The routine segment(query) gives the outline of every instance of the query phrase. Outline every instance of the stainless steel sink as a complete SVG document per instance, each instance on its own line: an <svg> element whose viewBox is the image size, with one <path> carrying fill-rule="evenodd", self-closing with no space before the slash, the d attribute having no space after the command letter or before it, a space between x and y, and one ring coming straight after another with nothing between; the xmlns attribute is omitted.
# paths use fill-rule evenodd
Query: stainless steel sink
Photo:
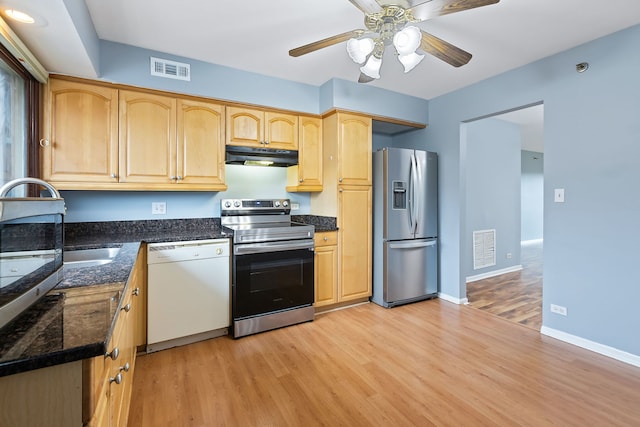
<svg viewBox="0 0 640 427"><path fill-rule="evenodd" d="M115 247L117 248L101 248L81 250L64 251L64 264L66 268L80 268L104 265L113 261L121 248Z"/></svg>

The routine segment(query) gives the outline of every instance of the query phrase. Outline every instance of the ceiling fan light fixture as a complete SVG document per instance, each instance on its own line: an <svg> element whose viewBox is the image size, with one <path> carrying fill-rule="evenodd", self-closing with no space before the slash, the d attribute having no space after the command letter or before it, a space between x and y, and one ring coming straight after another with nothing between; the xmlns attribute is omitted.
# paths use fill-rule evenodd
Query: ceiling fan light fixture
<svg viewBox="0 0 640 427"><path fill-rule="evenodd" d="M360 39L352 38L347 41L347 51L351 59L356 63L360 64L364 64L367 59L367 57L373 50L375 45L373 40L370 38L364 38Z"/></svg>
<svg viewBox="0 0 640 427"><path fill-rule="evenodd" d="M395 34L393 38L393 43L399 55L408 55L415 52L418 47L419 47L421 39L421 32L417 27L413 26L408 26L403 29Z"/></svg>
<svg viewBox="0 0 640 427"><path fill-rule="evenodd" d="M404 67L404 73L408 73L410 71L421 62L425 55L419 54L414 52L407 55L399 55L398 58Z"/></svg>
<svg viewBox="0 0 640 427"><path fill-rule="evenodd" d="M382 62L381 58L376 57L375 55L371 55L364 66L360 67L360 71L367 76L375 79L379 79L380 77L379 71L381 67Z"/></svg>

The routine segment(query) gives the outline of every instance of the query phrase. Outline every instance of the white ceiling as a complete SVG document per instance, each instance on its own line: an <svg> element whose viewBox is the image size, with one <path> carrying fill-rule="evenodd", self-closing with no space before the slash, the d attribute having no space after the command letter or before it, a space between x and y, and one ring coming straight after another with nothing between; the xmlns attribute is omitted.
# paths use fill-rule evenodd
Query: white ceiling
<svg viewBox="0 0 640 427"><path fill-rule="evenodd" d="M87 41L81 36L92 23L99 38L146 48L312 85L320 85L333 78L357 81L359 74L358 66L349 60L344 42L297 58L288 57L288 51L292 48L353 29L363 28L363 14L347 0L238 0L234 1L186 0L0 0L0 6L14 5L36 15L40 20L39 27L9 22L13 29L49 71L86 77L98 77L85 48ZM417 25L423 29L473 54L470 63L457 69L429 55L411 73L403 74L401 66L388 49L381 71L382 79L368 84L401 93L429 99L633 25L640 23L640 0L502 0L497 4L435 18ZM78 9L84 9L87 23L83 23Z"/></svg>
<svg viewBox="0 0 640 427"><path fill-rule="evenodd" d="M538 105L521 109L495 116L495 118L513 123L519 125L521 130L521 149L523 150L544 153L543 122L543 113L544 111L543 104Z"/></svg>
<svg viewBox="0 0 640 427"><path fill-rule="evenodd" d="M254 0L232 1L190 0L31 0L0 0L0 6L19 8L37 17L36 25L29 26L4 19L50 72L93 78L100 76L92 65L85 33L94 29L99 38L313 85L320 85L334 77L357 82L359 67L350 60L342 43L296 58L287 55L290 49L343 32L364 27L362 13L347 0ZM420 23L419 27L472 53L473 57L467 65L455 68L429 55L412 71L406 75L390 50L385 55L380 79L370 85L426 99L435 97L633 25L640 23L640 0L502 0L497 4L444 16ZM496 117L522 126L523 149L542 152L542 105L501 115Z"/></svg>

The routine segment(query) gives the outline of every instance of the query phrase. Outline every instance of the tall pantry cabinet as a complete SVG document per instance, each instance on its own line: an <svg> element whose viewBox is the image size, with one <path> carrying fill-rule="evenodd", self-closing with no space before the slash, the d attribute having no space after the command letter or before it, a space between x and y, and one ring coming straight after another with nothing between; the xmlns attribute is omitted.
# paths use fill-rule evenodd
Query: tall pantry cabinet
<svg viewBox="0 0 640 427"><path fill-rule="evenodd" d="M370 117L337 111L323 118L323 159L324 181L323 192L311 194L311 212L316 215L333 216L337 218L338 234L338 269L339 273L335 303L366 299L371 296L372 286L371 266L372 262L372 187L371 169L372 165L372 121Z"/></svg>

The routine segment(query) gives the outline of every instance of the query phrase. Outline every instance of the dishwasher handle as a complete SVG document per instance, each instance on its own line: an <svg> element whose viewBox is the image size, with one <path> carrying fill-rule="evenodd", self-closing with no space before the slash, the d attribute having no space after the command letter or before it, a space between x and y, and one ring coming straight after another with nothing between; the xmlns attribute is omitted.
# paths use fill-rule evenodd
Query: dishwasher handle
<svg viewBox="0 0 640 427"><path fill-rule="evenodd" d="M216 239L212 240L210 239L208 240L200 240L186 241L174 242L152 243L148 244L148 251L152 252L156 251L173 250L177 249L194 247L214 245L228 245L228 239Z"/></svg>

